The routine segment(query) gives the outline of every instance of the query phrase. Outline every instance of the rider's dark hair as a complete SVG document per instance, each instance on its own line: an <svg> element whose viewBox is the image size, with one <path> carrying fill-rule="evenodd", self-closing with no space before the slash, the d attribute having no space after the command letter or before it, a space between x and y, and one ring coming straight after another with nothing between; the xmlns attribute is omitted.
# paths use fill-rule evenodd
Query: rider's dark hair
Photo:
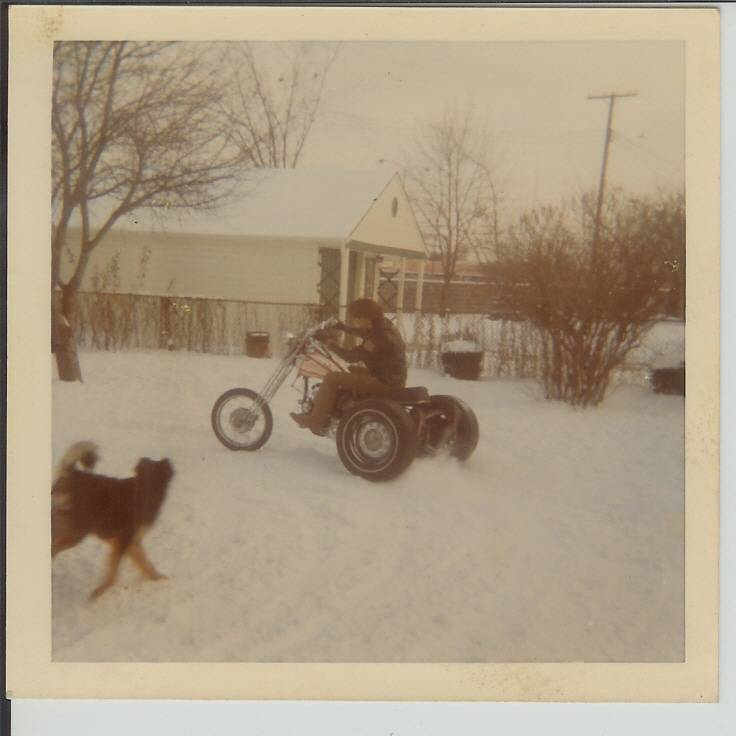
<svg viewBox="0 0 736 736"><path fill-rule="evenodd" d="M351 316L370 320L372 324L376 325L381 323L385 317L384 313L380 305L372 299L366 298L362 298L356 300L349 305L348 312Z"/></svg>

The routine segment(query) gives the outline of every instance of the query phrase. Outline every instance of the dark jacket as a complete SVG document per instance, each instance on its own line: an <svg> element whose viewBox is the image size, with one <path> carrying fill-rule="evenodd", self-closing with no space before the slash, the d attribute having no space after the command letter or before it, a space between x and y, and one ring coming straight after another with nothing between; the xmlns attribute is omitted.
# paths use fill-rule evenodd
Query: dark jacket
<svg viewBox="0 0 736 736"><path fill-rule="evenodd" d="M341 325L342 329L363 339L361 344L348 350L334 345L334 350L340 357L349 362L363 362L374 377L389 387L402 387L406 386L407 372L406 349L403 340L397 330L388 319L384 319L382 323L367 329L360 329Z"/></svg>

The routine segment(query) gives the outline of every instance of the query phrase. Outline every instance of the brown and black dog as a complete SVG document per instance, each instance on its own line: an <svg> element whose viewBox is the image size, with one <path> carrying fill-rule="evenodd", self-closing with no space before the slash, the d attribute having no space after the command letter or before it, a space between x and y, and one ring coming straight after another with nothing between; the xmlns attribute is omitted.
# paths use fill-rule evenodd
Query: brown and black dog
<svg viewBox="0 0 736 736"><path fill-rule="evenodd" d="M59 463L52 488L52 556L79 543L89 534L94 534L109 544L111 548L107 571L102 583L92 592L91 598L95 599L114 584L121 560L126 553L145 575L152 580L166 578L155 569L142 547L142 537L155 522L165 498L168 485L174 473L172 465L167 458L156 462L145 457L139 460L133 477L121 479L104 476L91 472L98 460L97 447L91 442L80 442L72 446Z"/></svg>

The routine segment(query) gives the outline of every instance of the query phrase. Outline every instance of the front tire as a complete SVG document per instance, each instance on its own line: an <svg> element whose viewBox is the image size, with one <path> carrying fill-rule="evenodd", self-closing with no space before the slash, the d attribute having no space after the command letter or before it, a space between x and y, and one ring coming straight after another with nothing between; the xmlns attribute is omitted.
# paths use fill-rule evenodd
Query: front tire
<svg viewBox="0 0 736 736"><path fill-rule="evenodd" d="M214 404L211 414L211 421L214 432L220 442L229 449L237 451L254 451L262 447L269 440L273 427L273 418L270 408L258 393L246 388L233 388L222 394Z"/></svg>
<svg viewBox="0 0 736 736"><path fill-rule="evenodd" d="M338 453L343 464L350 472L373 482L387 481L397 477L406 470L416 454L417 436L414 423L400 404L392 401L376 399L367 399L353 404L339 422L336 438Z"/></svg>

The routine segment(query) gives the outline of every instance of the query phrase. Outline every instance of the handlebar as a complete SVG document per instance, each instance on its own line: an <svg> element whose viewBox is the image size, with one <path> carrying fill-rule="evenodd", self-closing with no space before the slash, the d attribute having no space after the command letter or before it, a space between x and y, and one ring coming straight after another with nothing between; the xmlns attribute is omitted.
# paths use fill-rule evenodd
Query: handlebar
<svg viewBox="0 0 736 736"><path fill-rule="evenodd" d="M310 328L308 328L301 334L300 339L303 340L316 337L320 333L333 327L341 323L335 318L329 318Z"/></svg>
<svg viewBox="0 0 736 736"><path fill-rule="evenodd" d="M339 320L333 317L323 320L323 321L316 326L312 328L308 331L310 335L312 335L331 328L339 324L340 324Z"/></svg>
<svg viewBox="0 0 736 736"><path fill-rule="evenodd" d="M286 344L289 346L290 352L313 340L320 340L320 333L342 323L338 319L331 317L310 328L307 328L297 335L289 334Z"/></svg>

